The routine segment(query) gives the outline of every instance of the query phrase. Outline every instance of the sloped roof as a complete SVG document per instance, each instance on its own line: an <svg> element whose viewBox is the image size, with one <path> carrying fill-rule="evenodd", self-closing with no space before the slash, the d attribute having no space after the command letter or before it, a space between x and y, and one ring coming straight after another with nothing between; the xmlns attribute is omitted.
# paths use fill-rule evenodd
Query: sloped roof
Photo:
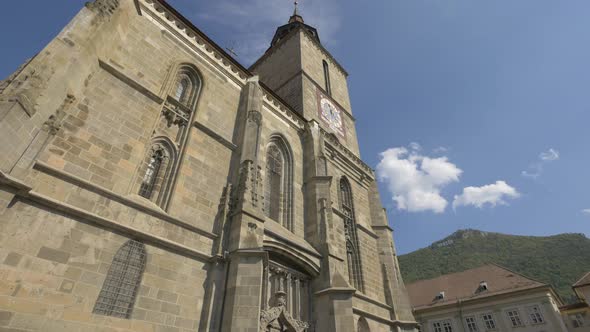
<svg viewBox="0 0 590 332"><path fill-rule="evenodd" d="M461 272L444 275L433 279L418 281L407 285L410 300L414 309L422 309L453 304L460 300L464 301L467 300L483 298L512 292L546 286L548 285L523 276L514 272L494 264L490 264ZM487 284L487 290L478 291L480 284L484 280ZM440 300L435 300L436 295L444 291L445 293L444 299Z"/></svg>
<svg viewBox="0 0 590 332"><path fill-rule="evenodd" d="M573 285L574 288L583 286L590 285L590 272L588 272Z"/></svg>

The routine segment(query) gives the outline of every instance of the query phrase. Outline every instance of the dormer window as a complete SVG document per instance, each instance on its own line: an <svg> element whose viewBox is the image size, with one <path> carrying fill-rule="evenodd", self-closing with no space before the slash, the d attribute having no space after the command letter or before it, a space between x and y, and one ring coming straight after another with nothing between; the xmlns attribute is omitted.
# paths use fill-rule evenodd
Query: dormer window
<svg viewBox="0 0 590 332"><path fill-rule="evenodd" d="M439 301L444 300L445 296L445 292L443 291L442 291L438 293L435 297L434 301Z"/></svg>
<svg viewBox="0 0 590 332"><path fill-rule="evenodd" d="M486 281L481 281L477 289L476 293L478 293L483 292L488 290L488 285Z"/></svg>

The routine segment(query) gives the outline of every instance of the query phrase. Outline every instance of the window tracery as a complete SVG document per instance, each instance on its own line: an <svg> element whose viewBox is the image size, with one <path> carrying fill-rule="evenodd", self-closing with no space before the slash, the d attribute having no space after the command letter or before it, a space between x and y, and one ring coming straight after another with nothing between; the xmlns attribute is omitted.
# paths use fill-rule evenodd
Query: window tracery
<svg viewBox="0 0 590 332"><path fill-rule="evenodd" d="M345 241L349 279L353 287L362 292L364 292L364 286L360 253L358 245L358 237L356 229L356 224L353 201L352 190L350 184L344 176L340 181L339 187L341 211L342 211L344 218L344 225Z"/></svg>
<svg viewBox="0 0 590 332"><path fill-rule="evenodd" d="M147 255L143 243L133 240L129 240L118 250L113 259L112 263L95 304L93 313L103 315L127 319L130 318L145 267Z"/></svg>
<svg viewBox="0 0 590 332"><path fill-rule="evenodd" d="M266 162L264 192L264 211L266 216L280 223L286 228L293 231L293 227L291 219L292 199L292 166L289 151L285 143L277 138L273 138L267 148L266 155Z"/></svg>

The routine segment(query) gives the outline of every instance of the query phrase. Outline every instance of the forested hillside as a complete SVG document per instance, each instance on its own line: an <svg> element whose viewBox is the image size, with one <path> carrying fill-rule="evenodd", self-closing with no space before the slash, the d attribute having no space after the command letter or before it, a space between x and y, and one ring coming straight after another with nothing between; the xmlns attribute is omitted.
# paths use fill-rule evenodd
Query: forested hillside
<svg viewBox="0 0 590 332"><path fill-rule="evenodd" d="M434 243L430 246L399 257L402 273L407 284L417 280L433 278L444 274L462 271L489 263L495 263L536 280L551 284L566 302L570 302L575 298L571 287L582 275L590 270L590 240L584 234L563 234L545 237L519 236L470 230L461 230L444 239Z"/></svg>

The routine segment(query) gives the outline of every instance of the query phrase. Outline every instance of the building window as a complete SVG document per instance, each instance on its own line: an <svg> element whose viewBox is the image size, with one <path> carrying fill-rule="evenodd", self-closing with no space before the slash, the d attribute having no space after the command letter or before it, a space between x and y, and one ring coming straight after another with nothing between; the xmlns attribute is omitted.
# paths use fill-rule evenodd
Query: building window
<svg viewBox="0 0 590 332"><path fill-rule="evenodd" d="M438 321L433 323L433 328L434 332L453 332L453 330L452 325L450 320L444 320L442 321Z"/></svg>
<svg viewBox="0 0 590 332"><path fill-rule="evenodd" d="M146 252L143 243L132 240L129 240L120 248L115 255L94 307L93 313L103 315L127 319L130 318L142 277L146 261Z"/></svg>
<svg viewBox="0 0 590 332"><path fill-rule="evenodd" d="M544 323L544 319L540 309L539 306L536 305L528 307L528 309L530 320L532 324L539 324Z"/></svg>
<svg viewBox="0 0 590 332"><path fill-rule="evenodd" d="M519 327L524 326L524 325L519 315L519 313L517 309L512 309L507 311L507 315L511 323L511 326L514 327Z"/></svg>
<svg viewBox="0 0 590 332"><path fill-rule="evenodd" d="M164 198L168 191L171 181L171 173L172 167L175 161L175 151L170 142L163 138L158 138L152 145L145 159L143 168L141 168L141 181L138 194L143 197L154 202L160 206L164 205Z"/></svg>
<svg viewBox="0 0 590 332"><path fill-rule="evenodd" d="M584 326L585 324L584 314L582 313L575 313L577 314L569 315L569 317L572 323L573 328L579 328Z"/></svg>
<svg viewBox="0 0 590 332"><path fill-rule="evenodd" d="M497 327L492 313L485 313L487 314L483 314L482 317L484 324L486 330L495 330Z"/></svg>
<svg viewBox="0 0 590 332"><path fill-rule="evenodd" d="M182 66L177 73L175 84L171 93L176 100L181 103L188 107L193 107L197 95L200 88L200 81L196 72L194 69L188 66Z"/></svg>
<svg viewBox="0 0 590 332"><path fill-rule="evenodd" d="M292 196L292 177L291 172L292 168L289 150L283 140L277 138L273 138L267 148L266 157L265 182L264 195L264 209L266 216L280 223L286 228L293 231L293 226L291 220Z"/></svg>
<svg viewBox="0 0 590 332"><path fill-rule="evenodd" d="M466 317L465 320L466 325L467 329L467 332L477 332L479 331L475 317L471 316L472 317Z"/></svg>
<svg viewBox="0 0 590 332"><path fill-rule="evenodd" d="M364 317L360 317L357 323L357 331L360 332L370 332L370 329L367 321Z"/></svg>
<svg viewBox="0 0 590 332"><path fill-rule="evenodd" d="M182 101L186 95L188 91L189 87L189 79L186 77L184 77L178 82L176 90L175 97L178 101Z"/></svg>
<svg viewBox="0 0 590 332"><path fill-rule="evenodd" d="M148 199L151 199L153 191L159 171L161 168L164 157L164 152L161 148L156 150L153 150L145 170L142 181L140 189L139 195Z"/></svg>
<svg viewBox="0 0 590 332"><path fill-rule="evenodd" d="M340 181L340 186L339 190L340 194L340 204L344 219L344 230L345 234L349 279L353 287L354 287L364 293L364 285L362 271L362 267L358 243L358 239L354 209L353 199L351 186L348 180L344 176Z"/></svg>
<svg viewBox="0 0 590 332"><path fill-rule="evenodd" d="M328 95L330 96L332 95L331 88L330 76L328 63L324 60L323 61L323 65L325 84L325 89Z"/></svg>

